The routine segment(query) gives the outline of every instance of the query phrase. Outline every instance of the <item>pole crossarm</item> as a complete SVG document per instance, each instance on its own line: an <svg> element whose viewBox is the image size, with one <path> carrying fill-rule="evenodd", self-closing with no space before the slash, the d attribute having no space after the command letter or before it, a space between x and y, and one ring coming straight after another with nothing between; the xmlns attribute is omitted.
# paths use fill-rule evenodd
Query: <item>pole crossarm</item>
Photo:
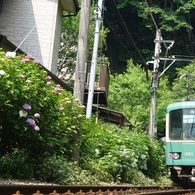
<svg viewBox="0 0 195 195"><path fill-rule="evenodd" d="M165 48L170 49L171 49L172 45L173 46L175 42L174 40L165 40L161 39L159 40L155 39L154 42L155 43L163 43L165 47ZM169 46L166 45L166 43L169 43ZM161 36L161 38L162 38L162 37Z"/></svg>
<svg viewBox="0 0 195 195"><path fill-rule="evenodd" d="M160 57L152 57L152 59L156 59L156 58L160 60L173 61L187 61L194 62L195 60L195 56L193 56L190 58L189 56L185 57L186 56L181 57L183 56L179 57L175 56L174 55L172 56L164 57L158 56Z"/></svg>

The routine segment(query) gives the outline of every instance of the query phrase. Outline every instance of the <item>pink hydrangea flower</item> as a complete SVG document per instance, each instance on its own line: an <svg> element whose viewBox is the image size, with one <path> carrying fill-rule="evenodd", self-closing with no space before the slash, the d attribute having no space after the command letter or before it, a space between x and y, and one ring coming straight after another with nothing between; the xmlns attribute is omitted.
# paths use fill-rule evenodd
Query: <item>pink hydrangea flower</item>
<svg viewBox="0 0 195 195"><path fill-rule="evenodd" d="M41 130L40 129L39 126L35 125L37 126L34 126L34 130L37 131Z"/></svg>
<svg viewBox="0 0 195 195"><path fill-rule="evenodd" d="M49 80L46 84L47 86L48 84L48 86L52 84Z"/></svg>
<svg viewBox="0 0 195 195"><path fill-rule="evenodd" d="M58 86L57 85L54 89L54 91L57 93L59 93L63 90Z"/></svg>
<svg viewBox="0 0 195 195"><path fill-rule="evenodd" d="M25 59L32 59L32 55L27 55L26 54Z"/></svg>
<svg viewBox="0 0 195 195"><path fill-rule="evenodd" d="M40 118L40 114L39 113L35 113L34 116L36 118Z"/></svg>
<svg viewBox="0 0 195 195"><path fill-rule="evenodd" d="M23 63L24 61L24 63L29 61L31 59L27 58L25 58L21 60Z"/></svg>
<svg viewBox="0 0 195 195"><path fill-rule="evenodd" d="M34 64L40 64L40 61L38 60L34 60Z"/></svg>
<svg viewBox="0 0 195 195"><path fill-rule="evenodd" d="M48 80L52 80L52 77L50 76L48 76L44 79Z"/></svg>

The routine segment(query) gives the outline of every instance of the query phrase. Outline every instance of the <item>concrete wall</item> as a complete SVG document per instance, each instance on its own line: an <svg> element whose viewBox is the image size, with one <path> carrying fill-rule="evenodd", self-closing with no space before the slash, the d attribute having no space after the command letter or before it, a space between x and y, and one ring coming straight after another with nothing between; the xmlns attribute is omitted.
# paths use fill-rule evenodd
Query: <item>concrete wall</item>
<svg viewBox="0 0 195 195"><path fill-rule="evenodd" d="M59 47L61 29L62 15L62 7L58 0L3 0L2 10L0 14L0 34L5 35L9 41L13 43L14 45L19 46L20 44L31 30L35 27L32 32L25 41L20 47L21 50L28 54L32 55L34 59L39 60L44 66L55 74L57 70L57 63Z"/></svg>

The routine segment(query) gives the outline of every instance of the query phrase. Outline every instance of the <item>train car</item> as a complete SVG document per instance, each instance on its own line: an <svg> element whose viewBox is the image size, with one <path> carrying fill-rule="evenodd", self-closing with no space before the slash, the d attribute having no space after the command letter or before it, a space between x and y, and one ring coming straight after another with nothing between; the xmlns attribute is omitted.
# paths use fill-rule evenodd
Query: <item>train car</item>
<svg viewBox="0 0 195 195"><path fill-rule="evenodd" d="M182 182L186 183L186 182L195 184L195 101L184 101L182 102L178 102L168 105L166 111L166 166L170 169L171 179L175 182Z"/></svg>

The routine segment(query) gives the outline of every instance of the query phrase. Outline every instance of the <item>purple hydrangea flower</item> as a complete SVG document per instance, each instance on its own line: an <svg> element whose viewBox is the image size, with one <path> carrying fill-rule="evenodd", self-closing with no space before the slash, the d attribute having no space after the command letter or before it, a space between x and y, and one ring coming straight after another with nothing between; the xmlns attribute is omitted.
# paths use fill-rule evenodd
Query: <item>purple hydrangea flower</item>
<svg viewBox="0 0 195 195"><path fill-rule="evenodd" d="M34 116L36 118L40 118L40 114L39 113L35 113Z"/></svg>
<svg viewBox="0 0 195 195"><path fill-rule="evenodd" d="M53 144L52 143L48 143L48 146L52 148L53 148Z"/></svg>
<svg viewBox="0 0 195 195"><path fill-rule="evenodd" d="M31 110L31 106L28 104L24 104L23 107L25 110Z"/></svg>
<svg viewBox="0 0 195 195"><path fill-rule="evenodd" d="M35 127L36 125L35 121L31 118L30 118L25 121L31 126Z"/></svg>

